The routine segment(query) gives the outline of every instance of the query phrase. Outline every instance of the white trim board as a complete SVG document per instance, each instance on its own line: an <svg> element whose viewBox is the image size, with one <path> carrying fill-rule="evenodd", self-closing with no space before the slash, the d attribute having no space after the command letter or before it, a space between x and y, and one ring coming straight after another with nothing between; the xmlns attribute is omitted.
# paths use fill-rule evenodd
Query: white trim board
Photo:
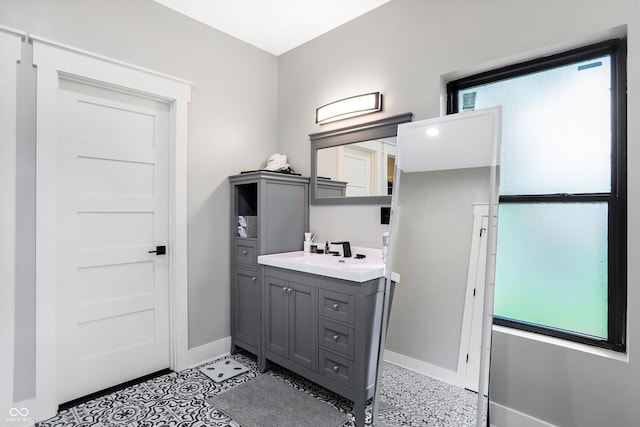
<svg viewBox="0 0 640 427"><path fill-rule="evenodd" d="M37 68L37 126L36 237L36 366L37 373L35 407L30 412L37 421L54 416L58 407L56 368L56 293L57 261L55 255L57 251L57 169L58 133L56 116L58 81L61 75L83 81L90 81L102 86L148 96L170 103L171 129L169 172L169 300L171 368L178 371L188 368L187 257L187 111L192 89L186 82L84 51L77 50L32 36L33 46L33 61Z"/></svg>
<svg viewBox="0 0 640 427"><path fill-rule="evenodd" d="M231 342L231 336L224 338L189 349L188 356L188 367L192 368L230 354Z"/></svg>
<svg viewBox="0 0 640 427"><path fill-rule="evenodd" d="M111 64L118 65L130 70L134 70L165 79L170 80L175 83L182 83L191 86L195 85L193 82L182 79L142 67L124 62L119 60L81 49L77 48L36 35L28 34L29 39L39 43L77 54L79 54L91 58L100 60Z"/></svg>
<svg viewBox="0 0 640 427"><path fill-rule="evenodd" d="M449 370L433 364L404 355L385 349L384 352L384 361L388 362L413 371L456 385L464 387L464 384L460 385L461 378L460 373L455 371Z"/></svg>
<svg viewBox="0 0 640 427"><path fill-rule="evenodd" d="M14 403L14 357L15 335L16 237L16 189L17 109L17 66L22 57L22 46L25 34L0 26L0 171L0 199L2 203L0 207L0 264L0 344L0 376L2 383L0 390L0 408L7 409L12 408ZM7 416L3 411L0 417Z"/></svg>
<svg viewBox="0 0 640 427"><path fill-rule="evenodd" d="M490 417L491 427L558 427L554 425L526 414L494 402L490 402Z"/></svg>

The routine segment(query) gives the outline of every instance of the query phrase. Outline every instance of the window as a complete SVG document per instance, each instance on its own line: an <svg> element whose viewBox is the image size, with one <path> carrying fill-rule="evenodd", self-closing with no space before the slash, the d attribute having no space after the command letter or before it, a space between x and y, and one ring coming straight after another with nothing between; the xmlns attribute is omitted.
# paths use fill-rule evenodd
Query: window
<svg viewBox="0 0 640 427"><path fill-rule="evenodd" d="M494 316L494 323L625 352L626 315L626 40L613 40L449 82L448 87L448 113L503 105L503 121Z"/></svg>

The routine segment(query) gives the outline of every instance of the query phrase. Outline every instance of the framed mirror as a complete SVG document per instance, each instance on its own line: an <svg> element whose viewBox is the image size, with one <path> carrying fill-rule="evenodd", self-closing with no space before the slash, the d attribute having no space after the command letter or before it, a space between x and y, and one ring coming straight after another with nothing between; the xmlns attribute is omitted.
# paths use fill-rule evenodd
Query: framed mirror
<svg viewBox="0 0 640 427"><path fill-rule="evenodd" d="M393 186L396 152L397 125L411 121L412 113L404 113L379 120L319 133L310 134L311 150L310 204L317 205L358 204L390 204Z"/></svg>
<svg viewBox="0 0 640 427"><path fill-rule="evenodd" d="M374 411L375 425L427 425L485 426L488 401L488 370L492 316L497 222L498 178L501 113L500 107L468 112L399 125L387 266L387 284L392 271L401 274L392 296L390 286L385 298L386 306L383 333ZM397 394L400 385L406 393Z"/></svg>

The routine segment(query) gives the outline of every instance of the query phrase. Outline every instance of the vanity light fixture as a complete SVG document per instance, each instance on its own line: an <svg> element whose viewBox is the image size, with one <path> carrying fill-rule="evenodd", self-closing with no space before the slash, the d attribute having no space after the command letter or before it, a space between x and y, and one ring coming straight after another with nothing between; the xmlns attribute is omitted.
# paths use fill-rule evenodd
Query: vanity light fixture
<svg viewBox="0 0 640 427"><path fill-rule="evenodd" d="M316 109L316 124L323 124L380 111L382 110L382 95L379 91L366 94L358 95L329 103Z"/></svg>

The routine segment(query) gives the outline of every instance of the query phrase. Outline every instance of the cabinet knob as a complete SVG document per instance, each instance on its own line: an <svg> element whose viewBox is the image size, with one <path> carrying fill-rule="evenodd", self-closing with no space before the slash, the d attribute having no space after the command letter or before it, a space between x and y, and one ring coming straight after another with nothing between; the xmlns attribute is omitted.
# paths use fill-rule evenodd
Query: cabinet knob
<svg viewBox="0 0 640 427"><path fill-rule="evenodd" d="M335 303L330 307L334 310L338 310L339 306L339 304L337 303Z"/></svg>
<svg viewBox="0 0 640 427"><path fill-rule="evenodd" d="M283 286L282 290L284 291L282 292L287 292L287 289L289 289L285 286Z"/></svg>
<svg viewBox="0 0 640 427"><path fill-rule="evenodd" d="M247 250L243 250L243 254L246 255L248 254L248 251Z"/></svg>
<svg viewBox="0 0 640 427"><path fill-rule="evenodd" d="M335 341L338 341L339 340L339 336L340 335L336 334L333 336L333 340Z"/></svg>
<svg viewBox="0 0 640 427"><path fill-rule="evenodd" d="M292 292L292 288L288 287L287 289L287 293L291 293Z"/></svg>
<svg viewBox="0 0 640 427"><path fill-rule="evenodd" d="M338 372L339 371L339 367L340 366L336 365L333 367L333 371L335 372Z"/></svg>
<svg viewBox="0 0 640 427"><path fill-rule="evenodd" d="M254 275L252 278L253 281L256 281L257 279L256 275L255 277Z"/></svg>

